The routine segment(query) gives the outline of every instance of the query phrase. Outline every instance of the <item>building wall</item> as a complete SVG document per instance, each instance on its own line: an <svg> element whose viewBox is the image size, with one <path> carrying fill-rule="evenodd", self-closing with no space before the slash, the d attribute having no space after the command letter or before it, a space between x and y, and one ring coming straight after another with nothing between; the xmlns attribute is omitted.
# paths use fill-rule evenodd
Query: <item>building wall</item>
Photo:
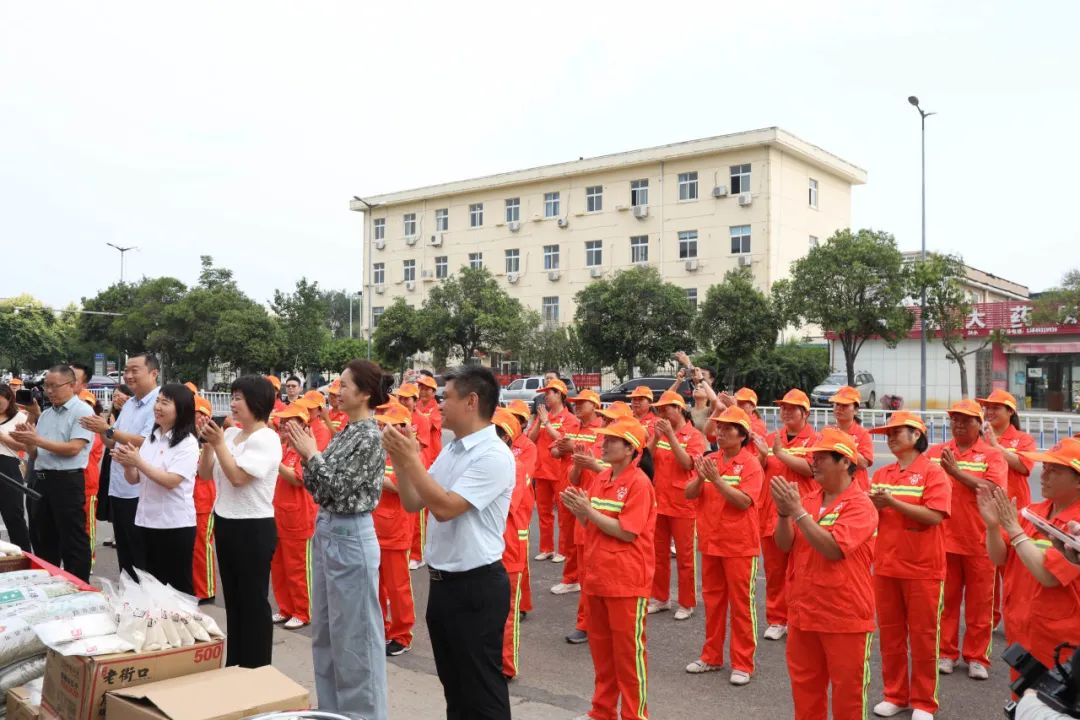
<svg viewBox="0 0 1080 720"><path fill-rule="evenodd" d="M870 372L875 378L877 399L886 394L903 396L905 409L918 410L920 399L920 341L916 339L902 340L895 348L888 348L885 342L878 340L867 340L856 358L856 369ZM957 364L949 358L940 342L929 341L927 345L927 409L945 409L961 398L959 369ZM839 341L830 341L831 366L841 371L845 366L843 348ZM966 357L969 393L973 398L976 388L976 354Z"/></svg>

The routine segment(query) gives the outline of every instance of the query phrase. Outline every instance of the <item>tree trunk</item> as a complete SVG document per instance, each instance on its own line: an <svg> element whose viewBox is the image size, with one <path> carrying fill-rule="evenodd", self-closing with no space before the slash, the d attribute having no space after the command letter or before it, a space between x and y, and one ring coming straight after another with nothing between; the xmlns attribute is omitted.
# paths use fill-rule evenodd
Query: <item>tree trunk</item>
<svg viewBox="0 0 1080 720"><path fill-rule="evenodd" d="M953 356L957 363L960 373L961 394L963 399L967 399L969 391L968 388L968 377L966 371L966 361L963 354L958 354Z"/></svg>
<svg viewBox="0 0 1080 720"><path fill-rule="evenodd" d="M844 342L843 345L845 360L845 365L847 377L847 383L850 387L855 385L855 371L854 371L856 355L853 349L853 343L849 342Z"/></svg>

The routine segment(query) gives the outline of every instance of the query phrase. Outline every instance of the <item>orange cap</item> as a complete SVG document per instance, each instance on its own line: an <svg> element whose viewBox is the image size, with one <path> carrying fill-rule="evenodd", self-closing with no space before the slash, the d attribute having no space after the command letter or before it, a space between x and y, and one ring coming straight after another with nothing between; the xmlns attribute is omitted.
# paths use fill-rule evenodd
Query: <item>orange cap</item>
<svg viewBox="0 0 1080 720"><path fill-rule="evenodd" d="M585 401L593 404L596 408L600 408L601 402L599 396L596 392L590 389L580 390L577 396L568 398L568 401L572 403Z"/></svg>
<svg viewBox="0 0 1080 720"><path fill-rule="evenodd" d="M281 387L281 381L279 377L275 375L267 375L264 377L269 381L276 391L280 391Z"/></svg>
<svg viewBox="0 0 1080 720"><path fill-rule="evenodd" d="M397 405L404 407L396 397L392 395L390 395L387 403L376 406L376 412L381 413L387 410L389 407Z"/></svg>
<svg viewBox="0 0 1080 720"><path fill-rule="evenodd" d="M208 417L212 417L213 413L212 403L207 399L201 396L195 396L195 409L197 413L202 413Z"/></svg>
<svg viewBox="0 0 1080 720"><path fill-rule="evenodd" d="M808 453L821 452L838 452L854 462L856 455L857 443L853 437L837 428L827 427L822 430L817 443L813 446L805 448L804 452Z"/></svg>
<svg viewBox="0 0 1080 720"><path fill-rule="evenodd" d="M279 411L272 413L271 417L282 420L289 418L298 418L307 423L310 418L307 408L301 402L296 401Z"/></svg>
<svg viewBox="0 0 1080 720"><path fill-rule="evenodd" d="M629 394L628 398L642 397L652 402L655 396L651 388L646 385L639 385Z"/></svg>
<svg viewBox="0 0 1080 720"><path fill-rule="evenodd" d="M927 428L920 416L915 413L901 410L892 413L885 425L869 429L867 433L876 434L887 434L890 429L901 427L910 427L921 431L925 435Z"/></svg>
<svg viewBox="0 0 1080 720"><path fill-rule="evenodd" d="M548 382L537 394L542 394L549 390L553 389L559 391L564 397L568 395L568 390L566 385L562 380L556 379Z"/></svg>
<svg viewBox="0 0 1080 720"><path fill-rule="evenodd" d="M998 404L1006 406L1010 408L1015 412L1017 411L1017 405L1015 397L1010 393L1004 390L998 389L989 394L988 398L975 398L980 405L991 404Z"/></svg>
<svg viewBox="0 0 1080 720"><path fill-rule="evenodd" d="M948 411L950 415L955 413L962 414L983 419L982 407L975 401L964 399L953 404Z"/></svg>
<svg viewBox="0 0 1080 720"><path fill-rule="evenodd" d="M719 422L739 425L745 429L747 433L751 433L751 426L750 419L746 412L737 406L732 406L727 408L721 413L712 417L715 422Z"/></svg>
<svg viewBox="0 0 1080 720"><path fill-rule="evenodd" d="M83 389L79 394L78 397L92 406L92 407L96 405L97 401L96 397L93 392L87 389Z"/></svg>
<svg viewBox="0 0 1080 720"><path fill-rule="evenodd" d="M416 384L425 386L433 390L438 390L438 385L434 378L422 374L416 379Z"/></svg>
<svg viewBox="0 0 1080 720"><path fill-rule="evenodd" d="M633 417L633 411L624 401L616 401L606 408L601 408L597 413L611 420L616 420L623 417Z"/></svg>
<svg viewBox="0 0 1080 720"><path fill-rule="evenodd" d="M503 430L504 433L513 441L521 434L521 426L513 412L506 408L502 407L497 407L492 418L492 423Z"/></svg>
<svg viewBox="0 0 1080 720"><path fill-rule="evenodd" d="M326 403L326 399L320 391L316 390L311 390L295 400L293 404L298 404L309 410L316 409L324 407Z"/></svg>
<svg viewBox="0 0 1080 720"><path fill-rule="evenodd" d="M395 402L380 406L378 407L379 413L375 415L375 420L387 425L409 425L411 421L411 413L405 406Z"/></svg>
<svg viewBox="0 0 1080 720"><path fill-rule="evenodd" d="M1028 459L1038 462L1049 463L1067 466L1080 474L1080 440L1073 438L1065 438L1047 452L1028 452L1022 451L1018 453Z"/></svg>
<svg viewBox="0 0 1080 720"><path fill-rule="evenodd" d="M635 449L639 449L644 445L646 437L646 431L639 422L632 417L621 417L605 426L596 430L597 434L620 438L630 443Z"/></svg>
<svg viewBox="0 0 1080 720"><path fill-rule="evenodd" d="M14 377L7 383L11 387L23 387L23 381L19 377Z"/></svg>
<svg viewBox="0 0 1080 720"><path fill-rule="evenodd" d="M677 392L669 390L663 392L659 400L658 400L653 404L657 406L674 405L686 410L686 403L684 398Z"/></svg>
<svg viewBox="0 0 1080 720"><path fill-rule="evenodd" d="M328 388L328 393L332 395L339 394L340 390L341 383L340 379L336 379L332 382L331 382Z"/></svg>
<svg viewBox="0 0 1080 720"><path fill-rule="evenodd" d="M808 413L811 407L809 399L804 391L797 389L790 389L782 399L776 401L776 405L792 405L804 408Z"/></svg>
<svg viewBox="0 0 1080 720"><path fill-rule="evenodd" d="M517 399L510 402L507 407L508 410L515 415L527 420L531 419L531 411L527 403L519 399Z"/></svg>
<svg viewBox="0 0 1080 720"><path fill-rule="evenodd" d="M750 402L757 406L758 402L758 397L755 391L747 387L743 387L736 391L734 395L734 399L739 402Z"/></svg>
<svg viewBox="0 0 1080 720"><path fill-rule="evenodd" d="M849 386L843 386L833 395L829 399L830 402L841 404L853 404L857 405L861 403L861 396L856 388Z"/></svg>
<svg viewBox="0 0 1080 720"><path fill-rule="evenodd" d="M188 388L194 395L199 396L199 390L197 386L192 382L184 382L184 386Z"/></svg>
<svg viewBox="0 0 1080 720"><path fill-rule="evenodd" d="M419 389L417 383L404 383L397 388L392 394L404 398L415 398L419 396Z"/></svg>

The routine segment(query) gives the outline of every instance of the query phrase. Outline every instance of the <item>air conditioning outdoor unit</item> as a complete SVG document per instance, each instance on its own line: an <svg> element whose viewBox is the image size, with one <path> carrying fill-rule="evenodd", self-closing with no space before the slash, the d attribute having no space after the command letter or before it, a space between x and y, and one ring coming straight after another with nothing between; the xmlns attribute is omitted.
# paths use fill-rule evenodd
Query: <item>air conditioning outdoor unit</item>
<svg viewBox="0 0 1080 720"><path fill-rule="evenodd" d="M376 240L374 244L377 250L383 250L385 247L385 240L379 239L381 240Z"/></svg>
<svg viewBox="0 0 1080 720"><path fill-rule="evenodd" d="M533 213L535 214L532 214L530 219L534 222L538 222L542 220L543 216L542 215L538 213Z"/></svg>
<svg viewBox="0 0 1080 720"><path fill-rule="evenodd" d="M557 219L557 226L560 228L564 228L568 227L568 219L561 217Z"/></svg>
<svg viewBox="0 0 1080 720"><path fill-rule="evenodd" d="M418 239L417 235L413 235L407 236L405 238L407 245L411 246L415 245Z"/></svg>
<svg viewBox="0 0 1080 720"><path fill-rule="evenodd" d="M519 273L513 272L509 272L511 273L507 273L507 281L512 284L515 284L519 279Z"/></svg>
<svg viewBox="0 0 1080 720"><path fill-rule="evenodd" d="M728 191L726 186L722 185L719 185L713 188L712 194L714 198L722 198L728 196Z"/></svg>
<svg viewBox="0 0 1080 720"><path fill-rule="evenodd" d="M738 200L738 204L744 207L752 205L752 194L749 192L739 193Z"/></svg>
<svg viewBox="0 0 1080 720"><path fill-rule="evenodd" d="M548 272L548 279L551 281L558 281L560 277L560 270L552 270Z"/></svg>
<svg viewBox="0 0 1080 720"><path fill-rule="evenodd" d="M639 205L633 207L633 214L635 218L642 219L647 217L649 211L647 205Z"/></svg>
<svg viewBox="0 0 1080 720"><path fill-rule="evenodd" d="M593 278L597 278L602 277L604 273L604 269L600 267L591 267L590 270L590 276Z"/></svg>
<svg viewBox="0 0 1080 720"><path fill-rule="evenodd" d="M688 271L697 271L699 268L699 259L687 259L685 262L685 269Z"/></svg>
<svg viewBox="0 0 1080 720"><path fill-rule="evenodd" d="M511 221L507 223L508 229L512 232L518 232L520 228L520 221Z"/></svg>
<svg viewBox="0 0 1080 720"><path fill-rule="evenodd" d="M421 277L426 280L433 279L433 272L430 270L423 270L421 273Z"/></svg>
<svg viewBox="0 0 1080 720"><path fill-rule="evenodd" d="M405 283L405 287L407 291L411 291L415 290L415 285L417 284L413 281L406 281Z"/></svg>
<svg viewBox="0 0 1080 720"><path fill-rule="evenodd" d="M377 294L383 294L385 291L385 286L382 284L378 284L374 286L374 289Z"/></svg>
<svg viewBox="0 0 1080 720"><path fill-rule="evenodd" d="M441 247L443 243L443 234L441 233L431 234L429 241L429 245L433 247Z"/></svg>
<svg viewBox="0 0 1080 720"><path fill-rule="evenodd" d="M628 205L618 204L614 207L616 211L625 211L628 209Z"/></svg>
<svg viewBox="0 0 1080 720"><path fill-rule="evenodd" d="M740 255L738 258L738 267L748 267L752 266L753 259L748 255Z"/></svg>

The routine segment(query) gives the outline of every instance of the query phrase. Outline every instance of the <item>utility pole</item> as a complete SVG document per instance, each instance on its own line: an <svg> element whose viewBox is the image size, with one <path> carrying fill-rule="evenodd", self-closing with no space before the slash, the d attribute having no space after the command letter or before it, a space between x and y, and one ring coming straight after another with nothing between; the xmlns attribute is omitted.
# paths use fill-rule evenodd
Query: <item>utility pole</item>
<svg viewBox="0 0 1080 720"><path fill-rule="evenodd" d="M139 249L135 246L121 247L110 242L106 242L107 245L119 251L120 253L120 282L124 283L124 264L125 254L129 251Z"/></svg>

